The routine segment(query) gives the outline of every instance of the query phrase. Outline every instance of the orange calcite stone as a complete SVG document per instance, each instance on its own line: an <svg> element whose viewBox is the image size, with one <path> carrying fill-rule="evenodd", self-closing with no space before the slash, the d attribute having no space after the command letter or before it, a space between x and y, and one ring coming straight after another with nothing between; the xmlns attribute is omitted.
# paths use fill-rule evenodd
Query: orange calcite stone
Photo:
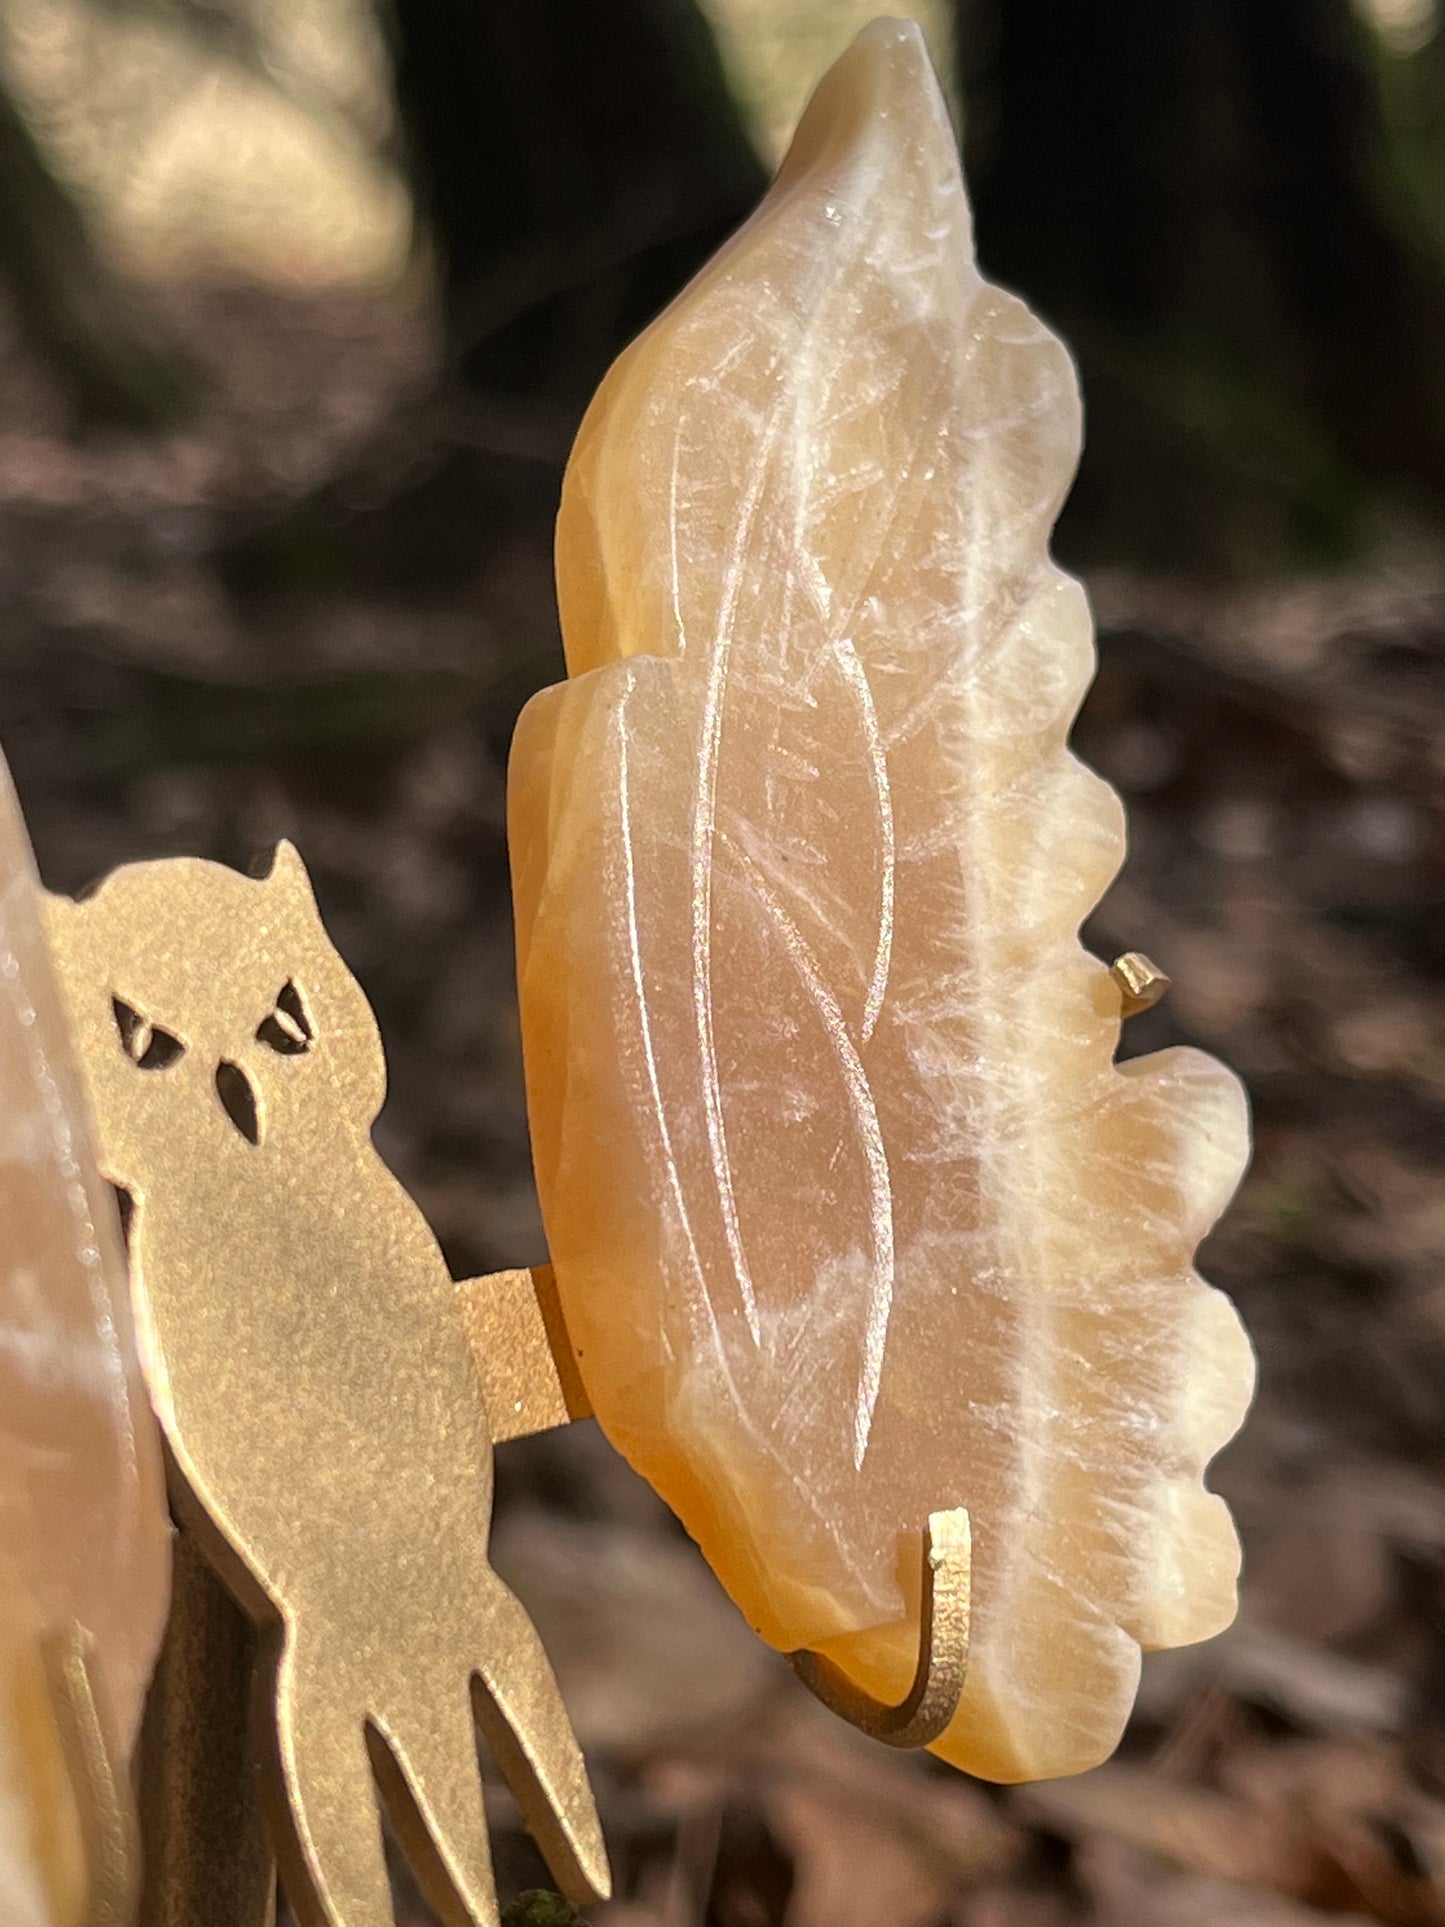
<svg viewBox="0 0 1445 1927"><path fill-rule="evenodd" d="M113 1738L130 1753L164 1622L169 1582L169 1535L158 1436L139 1373L114 1202L92 1163L85 1104L42 930L40 893L18 804L0 761L0 1920L8 1927L74 1927L86 1900L78 1818L65 1776L41 1651L46 1636L78 1623L94 1640L96 1686Z"/></svg>
<svg viewBox="0 0 1445 1927"><path fill-rule="evenodd" d="M819 1647L880 1698L901 1699L917 1657L917 1542L930 1510L967 1505L974 1535L972 1658L963 1704L936 1751L971 1771L1002 1780L1076 1772L1109 1754L1131 1707L1141 1651L1213 1634L1233 1615L1239 1550L1228 1513L1200 1476L1249 1403L1253 1357L1231 1305L1193 1272L1193 1249L1234 1190L1247 1156L1246 1105L1231 1073L1189 1049L1116 1066L1121 992L1076 936L1124 855L1119 799L1066 751L1066 733L1095 663L1084 593L1051 563L1047 538L1077 461L1081 414L1070 357L1019 301L979 277L952 131L916 28L875 24L820 85L773 190L753 219L615 366L582 425L564 488L556 563L570 679L528 705L512 751L510 810L527 1077L538 1180L557 1279L587 1388L608 1434L679 1512L742 1609L776 1647Z"/></svg>

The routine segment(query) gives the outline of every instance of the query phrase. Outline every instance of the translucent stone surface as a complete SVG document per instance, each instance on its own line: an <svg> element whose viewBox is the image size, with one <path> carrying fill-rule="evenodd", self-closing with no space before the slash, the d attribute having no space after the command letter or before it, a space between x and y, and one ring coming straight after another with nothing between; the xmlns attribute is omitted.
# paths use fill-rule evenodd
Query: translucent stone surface
<svg viewBox="0 0 1445 1927"><path fill-rule="evenodd" d="M81 1917L84 1878L76 1816L64 1775L40 1651L45 1635L77 1622L94 1637L99 1688L113 1732L130 1749L163 1624L168 1584L169 1540L158 1441L137 1365L114 1203L92 1164L84 1105L39 918L39 890L19 807L0 761L0 1918L7 1927L69 1927Z"/></svg>
<svg viewBox="0 0 1445 1927"><path fill-rule="evenodd" d="M565 484L556 557L570 680L531 702L516 732L510 806L527 1075L538 1177L557 1278L589 1393L610 1436L677 1509L740 1606L773 1645L821 1647L879 1696L902 1697L916 1656L916 1540L931 1509L967 1505L975 1544L973 1653L964 1706L937 1751L1000 1780L1075 1772L1111 1751L1133 1699L1140 1651L1215 1633L1233 1614L1238 1548L1229 1516L1200 1475L1247 1408L1253 1359L1232 1307L1193 1273L1192 1252L1238 1182L1248 1149L1245 1102L1231 1073L1191 1050L1115 1066L1121 995L1075 934L1123 858L1120 802L1064 745L1095 658L1085 597L1049 560L1048 535L1077 463L1081 411L1069 356L1018 301L979 278L953 136L916 28L877 23L823 81L761 211L610 372L581 430Z"/></svg>

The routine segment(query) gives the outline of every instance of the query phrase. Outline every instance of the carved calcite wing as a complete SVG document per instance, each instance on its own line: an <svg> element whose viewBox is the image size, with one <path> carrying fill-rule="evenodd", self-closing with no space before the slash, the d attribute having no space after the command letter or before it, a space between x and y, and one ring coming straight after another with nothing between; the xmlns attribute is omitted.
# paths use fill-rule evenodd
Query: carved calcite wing
<svg viewBox="0 0 1445 1927"><path fill-rule="evenodd" d="M1200 1477L1247 1407L1253 1360L1233 1310L1192 1271L1192 1251L1237 1184L1247 1153L1246 1109L1234 1077L1190 1050L1116 1066L1121 995L1076 936L1124 852L1119 800L1064 745L1094 660L1085 598L1049 559L1048 536L1076 463L1081 413L1069 356L1017 300L980 279L951 128L916 28L882 22L866 32L818 88L775 187L753 219L611 371L582 426L563 491L557 566L570 680L529 704L513 748L510 807L526 1064L538 1179L559 1287L589 1393L609 1434L678 1511L751 1621L779 1648L820 1647L879 1697L902 1697L916 1656L916 1542L931 1509L967 1505L974 1525L974 1644L964 1703L936 1750L975 1772L1005 1779L1076 1771L1108 1753L1132 1704L1140 1649L1204 1637L1231 1618L1239 1551L1227 1512Z"/></svg>
<svg viewBox="0 0 1445 1927"><path fill-rule="evenodd" d="M78 1819L62 1773L59 1735L41 1654L77 1624L93 1641L95 1689L119 1753L129 1755L162 1631L168 1594L169 1536L157 1433L139 1372L114 1201L95 1170L83 1094L42 928L41 896L18 803L0 761L0 1918L12 1927L68 1927L80 1917L85 1879Z"/></svg>

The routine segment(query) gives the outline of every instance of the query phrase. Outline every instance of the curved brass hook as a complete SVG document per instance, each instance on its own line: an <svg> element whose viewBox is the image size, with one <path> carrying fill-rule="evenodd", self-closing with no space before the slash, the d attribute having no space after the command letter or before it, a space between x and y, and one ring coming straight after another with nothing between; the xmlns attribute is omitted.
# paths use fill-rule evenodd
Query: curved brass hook
<svg viewBox="0 0 1445 1927"><path fill-rule="evenodd" d="M971 1528L966 1507L931 1513L923 1538L919 1663L913 1684L905 1699L895 1706L879 1702L850 1682L832 1662L806 1649L788 1655L789 1662L804 1685L834 1713L873 1738L898 1748L923 1748L941 1736L957 1711L966 1676L970 1638Z"/></svg>

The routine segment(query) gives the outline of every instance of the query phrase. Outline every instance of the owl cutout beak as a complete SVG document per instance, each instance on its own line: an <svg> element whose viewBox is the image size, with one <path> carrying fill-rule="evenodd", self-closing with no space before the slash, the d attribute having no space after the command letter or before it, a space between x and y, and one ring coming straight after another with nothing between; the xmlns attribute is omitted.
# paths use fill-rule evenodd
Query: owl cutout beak
<svg viewBox="0 0 1445 1927"><path fill-rule="evenodd" d="M216 1068L215 1087L222 1106L233 1125L252 1146L259 1146L263 1133L262 1113L255 1089L245 1070L232 1061L223 1059Z"/></svg>

